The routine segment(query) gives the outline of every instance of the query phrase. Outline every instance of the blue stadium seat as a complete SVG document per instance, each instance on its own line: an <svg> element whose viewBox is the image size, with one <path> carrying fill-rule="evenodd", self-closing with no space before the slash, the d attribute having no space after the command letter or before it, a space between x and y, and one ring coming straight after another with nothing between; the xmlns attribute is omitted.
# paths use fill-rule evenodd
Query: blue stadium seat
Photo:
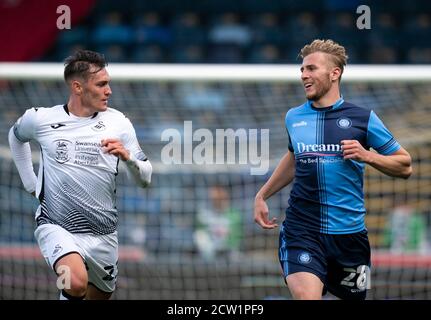
<svg viewBox="0 0 431 320"><path fill-rule="evenodd" d="M246 62L259 64L260 63L275 64L283 62L279 48L277 46L270 44L256 46L249 50L248 58L246 58Z"/></svg>
<svg viewBox="0 0 431 320"><path fill-rule="evenodd" d="M282 1L278 0L267 1L255 0L243 0L238 2L239 3L237 4L241 6L241 12L248 13L255 13L257 14L266 12L277 13L282 12L283 10ZM237 1L231 1L236 3L237 3Z"/></svg>
<svg viewBox="0 0 431 320"><path fill-rule="evenodd" d="M155 44L148 45L140 45L132 47L131 52L129 59L130 62L143 63L158 63L167 62L163 48L159 45Z"/></svg>
<svg viewBox="0 0 431 320"><path fill-rule="evenodd" d="M219 44L217 45L213 45L209 47L208 52L209 52L208 57L208 62L213 63L243 63L243 53L241 48L242 47L234 44Z"/></svg>
<svg viewBox="0 0 431 320"><path fill-rule="evenodd" d="M57 46L53 55L55 60L56 61L61 62L65 60L68 56L72 55L75 51L83 49L92 49L92 48L79 44L73 44L75 45L71 45Z"/></svg>
<svg viewBox="0 0 431 320"><path fill-rule="evenodd" d="M249 44L252 40L252 36L250 28L245 24L240 21L240 17L236 14L231 12L227 12L221 15L214 16L212 24L208 31L208 39L210 43L215 44L232 44L240 46L245 46Z"/></svg>
<svg viewBox="0 0 431 320"><path fill-rule="evenodd" d="M431 13L422 13L408 15L403 25L402 33L403 39L403 45L406 47L429 47L430 43L431 35Z"/></svg>
<svg viewBox="0 0 431 320"><path fill-rule="evenodd" d="M148 12L135 16L133 28L134 28L134 42L137 44L156 44L166 46L170 46L173 40L172 37L172 33L170 27L163 24L160 17L158 13L154 12Z"/></svg>
<svg viewBox="0 0 431 320"><path fill-rule="evenodd" d="M398 62L399 60L399 52L396 48L380 45L379 46L375 46L368 49L365 56L367 62L373 64L393 64Z"/></svg>
<svg viewBox="0 0 431 320"><path fill-rule="evenodd" d="M279 0L283 12L293 15L297 14L298 12L305 11L316 13L322 13L324 10L324 4L325 0L300 0L302 1L294 0Z"/></svg>
<svg viewBox="0 0 431 320"><path fill-rule="evenodd" d="M397 47L399 48L401 46L402 38L399 37L400 31L394 14L386 13L381 13L376 15L376 19L372 19L372 31L369 35L368 42L368 46L373 46L381 44L386 46Z"/></svg>
<svg viewBox="0 0 431 320"><path fill-rule="evenodd" d="M62 30L59 34L57 40L57 45L62 46L69 46L78 44L85 45L88 43L89 35L89 29L85 26L77 26L75 27L74 27L69 30Z"/></svg>
<svg viewBox="0 0 431 320"><path fill-rule="evenodd" d="M117 44L126 45L130 44L133 38L133 31L131 26L122 22L122 15L117 12L110 12L103 16L102 20L98 22L98 23L92 31L91 38L92 42L96 45Z"/></svg>
<svg viewBox="0 0 431 320"><path fill-rule="evenodd" d="M121 45L115 44L108 44L104 45L100 45L96 47L95 46L95 50L105 55L105 57L108 62L123 63L127 62L128 58L127 55L127 51L125 47Z"/></svg>
<svg viewBox="0 0 431 320"><path fill-rule="evenodd" d="M205 28L202 24L201 17L198 13L194 12L187 12L175 16L172 21L171 28L172 29L174 42L178 45L188 45L192 44L199 45L204 45L207 40L207 36Z"/></svg>
<svg viewBox="0 0 431 320"><path fill-rule="evenodd" d="M405 62L411 64L431 64L431 46L427 47L418 47L408 48L406 51L406 58Z"/></svg>
<svg viewBox="0 0 431 320"><path fill-rule="evenodd" d="M361 47L365 45L369 34L370 34L372 29L371 30L365 29L361 30L357 28L356 23L356 16L351 12L344 11L334 13L325 17L322 28L325 38L329 38L345 46L356 46Z"/></svg>
<svg viewBox="0 0 431 320"><path fill-rule="evenodd" d="M356 12L356 8L362 4L363 4L363 0L324 0L323 3L324 3L324 7L327 11L332 12L336 12L343 11Z"/></svg>
<svg viewBox="0 0 431 320"><path fill-rule="evenodd" d="M252 31L253 38L252 43L257 45L262 44L266 44L285 45L288 37L288 33L280 27L280 24L278 15L274 13L263 13L256 15L250 15L247 20L250 27Z"/></svg>
<svg viewBox="0 0 431 320"><path fill-rule="evenodd" d="M197 7L198 9L202 4L200 3L204 3L207 1L184 0L180 1L176 0L157 0L153 1L149 0L131 0L128 1L133 13L156 12L160 13L173 14L186 11L193 10Z"/></svg>
<svg viewBox="0 0 431 320"><path fill-rule="evenodd" d="M178 63L205 63L206 58L204 46L192 45L179 45L174 47L171 51L171 62Z"/></svg>
<svg viewBox="0 0 431 320"><path fill-rule="evenodd" d="M318 38L320 34L319 27L317 20L316 15L310 12L303 11L296 14L288 16L284 23L283 31L287 34L287 45L296 48L302 47L304 44L314 39Z"/></svg>

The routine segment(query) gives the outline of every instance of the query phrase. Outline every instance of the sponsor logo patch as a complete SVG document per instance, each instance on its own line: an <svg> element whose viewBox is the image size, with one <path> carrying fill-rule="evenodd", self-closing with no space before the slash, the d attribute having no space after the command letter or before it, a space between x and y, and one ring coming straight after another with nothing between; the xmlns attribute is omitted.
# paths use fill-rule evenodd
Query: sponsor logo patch
<svg viewBox="0 0 431 320"><path fill-rule="evenodd" d="M57 129L61 127L66 126L65 124L59 123L58 124L52 125L51 126L52 129Z"/></svg>
<svg viewBox="0 0 431 320"><path fill-rule="evenodd" d="M61 245L57 244L56 245L52 254L53 257L60 253L63 249Z"/></svg>
<svg viewBox="0 0 431 320"><path fill-rule="evenodd" d="M292 127L294 127L307 126L307 122L303 121L300 122L294 123L293 123Z"/></svg>

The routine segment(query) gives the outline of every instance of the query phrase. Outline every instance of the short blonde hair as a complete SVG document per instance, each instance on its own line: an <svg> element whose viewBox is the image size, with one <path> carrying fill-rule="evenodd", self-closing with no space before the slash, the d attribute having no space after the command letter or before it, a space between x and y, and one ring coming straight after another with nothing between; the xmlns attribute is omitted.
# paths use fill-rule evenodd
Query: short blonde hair
<svg viewBox="0 0 431 320"><path fill-rule="evenodd" d="M342 74L347 63L348 56L344 47L330 39L324 40L316 39L310 44L305 45L301 50L299 55L302 59L309 55L316 52L321 52L329 54L333 63L341 69L341 74Z"/></svg>

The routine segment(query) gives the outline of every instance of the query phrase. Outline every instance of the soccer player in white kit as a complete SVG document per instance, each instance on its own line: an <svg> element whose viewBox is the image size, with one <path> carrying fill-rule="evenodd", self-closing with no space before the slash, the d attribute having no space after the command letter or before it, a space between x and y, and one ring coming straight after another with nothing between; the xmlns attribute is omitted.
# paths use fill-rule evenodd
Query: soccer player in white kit
<svg viewBox="0 0 431 320"><path fill-rule="evenodd" d="M110 80L103 55L87 50L80 50L65 60L64 78L70 90L70 96L67 104L44 108L30 108L17 121L9 132L9 143L14 160L25 189L37 197L40 203L35 215L37 225L35 236L43 256L58 276L57 285L61 290L60 299L109 299L115 288L117 272L118 252L116 193L116 177L120 160L125 163L129 173L141 187L145 187L151 182L152 166L139 145L133 125L125 115L112 108L108 108L108 100L112 92L109 84ZM35 175L31 158L30 139L40 144L41 151L39 173Z"/></svg>

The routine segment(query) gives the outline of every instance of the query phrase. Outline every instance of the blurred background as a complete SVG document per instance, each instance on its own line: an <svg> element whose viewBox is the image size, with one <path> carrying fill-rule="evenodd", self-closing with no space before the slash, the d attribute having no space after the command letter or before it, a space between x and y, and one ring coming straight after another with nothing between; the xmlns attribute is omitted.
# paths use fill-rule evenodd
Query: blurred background
<svg viewBox="0 0 431 320"><path fill-rule="evenodd" d="M342 92L345 99L376 112L413 157L414 174L407 180L395 180L368 168L365 181L368 229L373 251L372 281L369 299L431 299L431 114L431 81L406 81L403 75L406 66L417 65L429 68L431 63L431 2L417 0L403 1L279 0L123 1L0 0L0 62L61 62L78 47L103 52L111 65L124 63L153 64L240 64L298 64L297 81L157 81L133 79L112 82L111 106L124 112L134 124L141 146L155 167L151 188L139 189L121 173L118 178L118 195L120 250L118 286L113 299L291 299L283 281L277 255L278 231L263 231L253 221L253 202L255 194L271 174L273 168L288 148L283 119L289 108L304 103L304 93L300 81L298 51L315 38L331 38L348 48L349 64L399 66L399 76L393 81L375 81L371 72L368 79L357 82L342 81ZM38 202L25 192L8 150L7 131L26 109L33 106L48 107L66 102L68 92L59 73L58 79L46 79L36 72L30 77L0 77L0 171L0 299L58 299L54 275L42 259L33 237L34 217ZM165 142L161 141L161 133L169 127L183 132L184 121L193 121L193 129L206 128L214 133L217 128L270 129L270 171L264 176L252 175L247 167L166 166L161 163L160 154ZM270 212L282 221L290 189L286 188L269 200ZM358 30L356 9L364 3L371 9L371 29ZM58 5L68 5L71 10L71 29L57 29Z"/></svg>
<svg viewBox="0 0 431 320"><path fill-rule="evenodd" d="M1 38L9 40L1 43L0 61L61 61L74 50L81 47L104 52L110 62L167 63L296 63L298 51L305 43L316 38L332 38L344 44L349 51L350 63L418 64L431 62L431 48L430 39L431 19L430 15L431 3L425 0L413 0L409 1L395 0L388 3L383 1L337 0L235 0L212 0L192 1L162 0L154 1L128 0L124 1L106 0L61 1L49 0L41 2L30 0L1 0ZM60 5L68 5L71 10L71 30L59 30L54 23L60 15L55 9ZM368 5L371 11L371 29L359 30L355 25L360 14L355 12L360 5Z"/></svg>

